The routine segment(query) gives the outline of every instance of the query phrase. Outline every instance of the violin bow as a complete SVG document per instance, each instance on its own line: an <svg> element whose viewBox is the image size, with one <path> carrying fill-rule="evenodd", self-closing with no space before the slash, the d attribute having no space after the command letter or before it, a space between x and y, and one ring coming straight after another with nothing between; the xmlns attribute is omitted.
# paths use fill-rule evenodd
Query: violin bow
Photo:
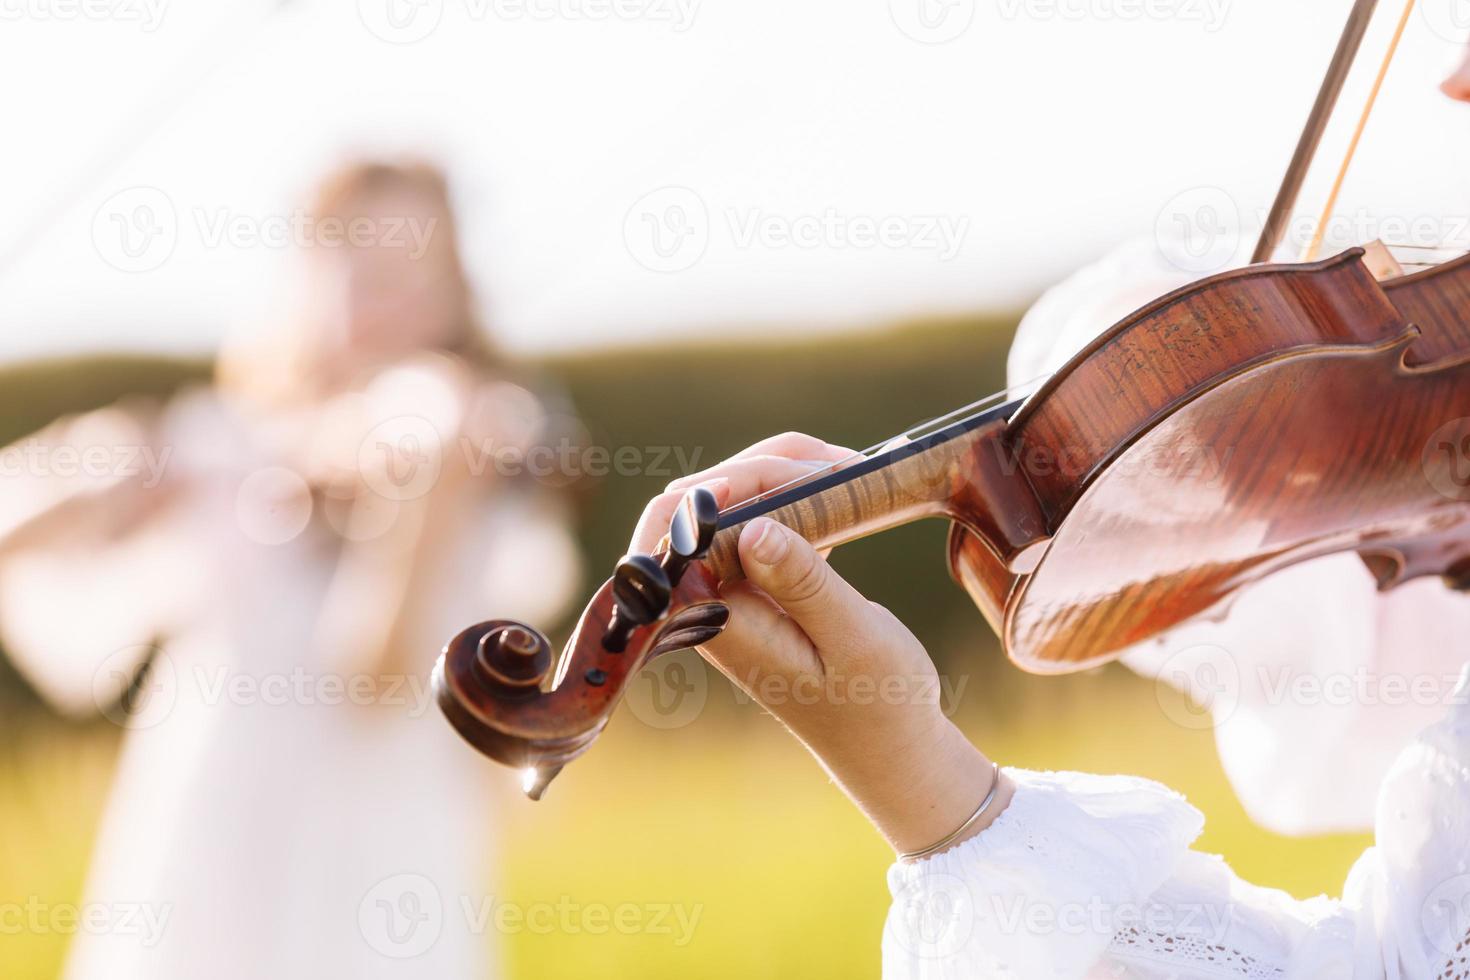
<svg viewBox="0 0 1470 980"><path fill-rule="evenodd" d="M1376 9L1377 0L1355 0L1354 4L1250 261L1254 264L1269 261L1281 244L1308 171ZM1320 248L1325 220L1331 213L1362 134L1406 26L1415 0L1407 0L1406 4L1337 174L1303 261L1310 261Z"/></svg>

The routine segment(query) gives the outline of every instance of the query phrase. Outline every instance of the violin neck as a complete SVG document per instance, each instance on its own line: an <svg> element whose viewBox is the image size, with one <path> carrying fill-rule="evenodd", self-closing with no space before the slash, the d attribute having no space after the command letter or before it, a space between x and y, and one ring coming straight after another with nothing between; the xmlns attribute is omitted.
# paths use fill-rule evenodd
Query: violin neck
<svg viewBox="0 0 1470 980"><path fill-rule="evenodd" d="M982 445L992 444L1012 412L1021 404L1018 400L984 412L787 489L730 509L721 515L720 528L704 561L722 582L743 577L736 546L742 528L754 518L766 516L796 531L818 548L829 548L927 517L959 518L974 494L978 457L993 455L982 451Z"/></svg>

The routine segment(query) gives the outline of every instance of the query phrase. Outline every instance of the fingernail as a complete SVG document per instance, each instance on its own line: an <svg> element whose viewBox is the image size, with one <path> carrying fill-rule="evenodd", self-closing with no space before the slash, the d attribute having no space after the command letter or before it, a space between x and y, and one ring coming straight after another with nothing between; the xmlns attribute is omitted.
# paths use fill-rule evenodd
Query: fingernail
<svg viewBox="0 0 1470 980"><path fill-rule="evenodd" d="M767 518L757 518L748 525L742 536L752 535L754 539L749 546L751 556L757 561L766 565L774 565L784 558L789 546L786 535L776 522Z"/></svg>
<svg viewBox="0 0 1470 980"><path fill-rule="evenodd" d="M700 487L707 490L716 497L717 500L720 500L729 493L730 485L728 478L720 477L703 482L697 485Z"/></svg>

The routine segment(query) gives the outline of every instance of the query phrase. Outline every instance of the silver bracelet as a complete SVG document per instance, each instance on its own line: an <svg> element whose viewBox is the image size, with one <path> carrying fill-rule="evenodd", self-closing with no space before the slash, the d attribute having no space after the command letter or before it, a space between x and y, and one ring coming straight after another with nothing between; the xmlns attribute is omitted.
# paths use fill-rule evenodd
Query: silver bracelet
<svg viewBox="0 0 1470 980"><path fill-rule="evenodd" d="M899 860L912 860L924 857L941 850L948 846L972 827L989 808L999 788L999 764L992 761L992 785L977 809L963 824L935 844L921 850L898 854Z"/></svg>

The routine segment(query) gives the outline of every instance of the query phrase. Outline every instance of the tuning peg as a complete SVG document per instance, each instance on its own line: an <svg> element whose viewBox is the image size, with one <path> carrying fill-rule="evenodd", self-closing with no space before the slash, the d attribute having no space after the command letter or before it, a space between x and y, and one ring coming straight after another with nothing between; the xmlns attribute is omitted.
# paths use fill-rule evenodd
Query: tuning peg
<svg viewBox="0 0 1470 980"><path fill-rule="evenodd" d="M646 555L637 554L624 556L619 562L614 573L612 586L615 610L603 638L603 647L612 652L621 652L626 646L628 638L634 629L654 621L668 608L672 590L668 576L658 562Z"/></svg>
<svg viewBox="0 0 1470 980"><path fill-rule="evenodd" d="M663 560L662 567L670 583L677 585L690 563L704 556L710 547L718 530L719 508L715 496L706 488L698 487L689 491L682 499L672 519L669 532L669 549Z"/></svg>

